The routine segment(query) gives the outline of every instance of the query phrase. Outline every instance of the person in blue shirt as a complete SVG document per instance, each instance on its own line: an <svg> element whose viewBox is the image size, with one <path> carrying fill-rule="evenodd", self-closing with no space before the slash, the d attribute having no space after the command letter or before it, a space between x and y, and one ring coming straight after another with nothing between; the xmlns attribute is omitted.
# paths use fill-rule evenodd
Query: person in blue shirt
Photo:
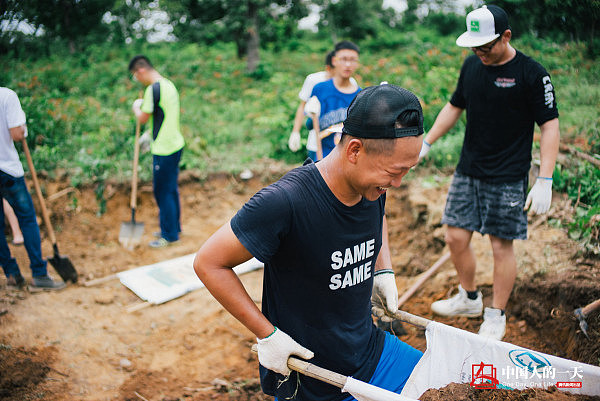
<svg viewBox="0 0 600 401"><path fill-rule="evenodd" d="M335 146L340 136L333 131L345 120L348 107L361 88L352 77L358 67L359 59L359 47L350 41L340 41L334 48L335 54L332 60L334 67L334 74L333 78L315 85L312 91L311 96L305 107L305 112L312 118L308 123L309 129L314 127L317 139L317 152L309 152L309 156L312 160L317 161L328 155Z"/></svg>

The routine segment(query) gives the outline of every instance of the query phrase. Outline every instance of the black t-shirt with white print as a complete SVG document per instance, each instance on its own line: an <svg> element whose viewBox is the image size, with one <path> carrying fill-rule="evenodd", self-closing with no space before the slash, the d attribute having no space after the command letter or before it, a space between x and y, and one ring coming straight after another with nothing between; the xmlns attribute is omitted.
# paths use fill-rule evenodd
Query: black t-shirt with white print
<svg viewBox="0 0 600 401"><path fill-rule="evenodd" d="M250 253L265 264L262 310L270 322L288 334L297 342L314 352L315 356L311 361L317 365L360 380L368 381L375 370L383 348L385 334L373 325L370 308L375 262L381 247L385 195L374 201L362 200L356 205L349 207L341 203L330 190L312 162L291 171L278 181L255 194L238 212L231 221L233 232ZM283 400L296 393L294 400L342 400L348 396L334 386L301 375L299 385L295 371L283 384L278 383L283 377L260 366L262 391Z"/></svg>
<svg viewBox="0 0 600 401"><path fill-rule="evenodd" d="M548 72L535 60L518 51L515 57L506 64L498 66L484 66L476 55L469 56L463 64L456 89L450 101L452 105L467 110L467 123L462 151L456 171L465 175L497 182L510 182L519 180L527 176L530 166L534 127L534 123L540 125L558 116L555 94Z"/></svg>

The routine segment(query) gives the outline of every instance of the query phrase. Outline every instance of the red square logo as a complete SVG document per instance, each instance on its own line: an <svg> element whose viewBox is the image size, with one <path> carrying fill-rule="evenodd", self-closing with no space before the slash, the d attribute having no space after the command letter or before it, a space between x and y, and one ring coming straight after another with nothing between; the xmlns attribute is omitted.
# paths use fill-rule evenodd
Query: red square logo
<svg viewBox="0 0 600 401"><path fill-rule="evenodd" d="M495 389L499 383L496 377L496 368L494 368L493 364L486 364L482 362L479 364L472 364L472 379L470 385L478 389Z"/></svg>

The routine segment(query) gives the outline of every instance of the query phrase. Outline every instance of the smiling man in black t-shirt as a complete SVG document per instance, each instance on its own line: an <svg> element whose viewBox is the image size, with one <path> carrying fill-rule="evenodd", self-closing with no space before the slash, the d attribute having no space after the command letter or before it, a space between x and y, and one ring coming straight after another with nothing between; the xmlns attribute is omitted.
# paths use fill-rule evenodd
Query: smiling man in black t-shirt
<svg viewBox="0 0 600 401"><path fill-rule="evenodd" d="M516 260L513 249L513 239L527 239L527 210L537 213L546 213L550 207L552 192L552 176L559 145L559 123L554 89L548 73L540 64L512 47L509 43L512 35L507 14L499 7L491 5L474 10L467 15L467 31L456 40L457 45L471 48L474 53L466 59L462 67L456 89L450 100L439 113L433 126L424 139L420 157L424 157L433 143L453 127L465 109L467 113L465 137L459 161L448 196L442 223L447 224L446 240L459 277L459 291L453 298L434 302L431 307L435 313L446 316L481 316L483 308L482 297L475 284L476 261L470 243L474 231L489 235L493 252L494 266L493 298L491 308L485 308L484 319L479 331L480 335L501 340L505 334L506 318L505 311L516 277ZM528 194L527 190L534 128L536 122L541 130L539 176Z"/></svg>
<svg viewBox="0 0 600 401"><path fill-rule="evenodd" d="M315 164L309 158L304 166L294 169L278 181L255 194L231 220L217 231L198 251L194 263L196 273L209 290L222 305L257 336L261 383L264 392L276 396L276 400L330 401L355 400L333 386L307 377L283 379L291 373L287 366L288 356L295 355L308 359L317 365L394 392L400 392L422 353L374 326L371 315L371 296L381 299L389 313L397 312L398 296L388 245L387 225L384 212L386 191L391 187L399 187L403 177L417 162L422 141L423 123L422 109L415 95L404 89L388 84L368 88L358 94L349 107L340 141L328 156ZM253 256L265 263L262 308L261 312L248 295L232 268Z"/></svg>

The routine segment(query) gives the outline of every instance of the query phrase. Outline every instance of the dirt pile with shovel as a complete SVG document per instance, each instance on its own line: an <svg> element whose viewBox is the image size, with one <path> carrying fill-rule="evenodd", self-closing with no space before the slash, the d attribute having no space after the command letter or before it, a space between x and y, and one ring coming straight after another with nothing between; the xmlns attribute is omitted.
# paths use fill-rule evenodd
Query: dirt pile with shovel
<svg viewBox="0 0 600 401"><path fill-rule="evenodd" d="M199 182L193 173L182 174L181 190L183 233L180 241L164 249L149 249L146 245L158 229L157 210L148 184L140 184L136 220L146 224L140 247L130 251L118 242L119 224L130 216L130 185L107 184L102 198L98 199L94 188L70 191L67 181L49 181L40 173L40 182L62 252L70 258L79 273L79 281L59 292L34 294L6 289L4 278L0 279L0 349L2 357L22 361L22 366L45 367L29 374L38 381L18 386L18 369L2 369L3 384L14 399L75 400L268 400L259 390L256 357L250 349L255 337L219 306L205 289L201 289L169 302L128 313L126 308L141 301L117 280L109 280L100 285L85 288L84 281L109 276L120 271L192 253L252 195L263 186L279 177L287 167L265 164L249 182L223 175ZM598 276L599 262L577 257L577 247L562 231L541 223L530 234L530 240L516 242L519 273L516 289L508 309L507 341L539 351L599 365L597 346L600 324L597 310L587 318L590 341L581 332L572 311L597 297L598 292L585 284ZM427 181L412 177L402 189L389 191L387 213L393 262L400 291L410 287L446 250L439 222L450 177ZM404 304L405 311L476 332L482 319L443 319L432 315L429 308L431 302L444 297L457 283L452 265L448 261ZM491 254L488 239L474 236L473 247L481 263L477 279L482 285L484 303L489 304L491 295ZM240 276L251 297L260 304L263 273L259 270ZM405 334L399 338L422 350L426 347L424 332L404 323ZM23 247L11 247L25 276L30 279L27 256ZM42 226L44 256L52 255L52 246ZM99 205L106 204L106 213L99 215ZM557 340L562 334L571 340Z"/></svg>

